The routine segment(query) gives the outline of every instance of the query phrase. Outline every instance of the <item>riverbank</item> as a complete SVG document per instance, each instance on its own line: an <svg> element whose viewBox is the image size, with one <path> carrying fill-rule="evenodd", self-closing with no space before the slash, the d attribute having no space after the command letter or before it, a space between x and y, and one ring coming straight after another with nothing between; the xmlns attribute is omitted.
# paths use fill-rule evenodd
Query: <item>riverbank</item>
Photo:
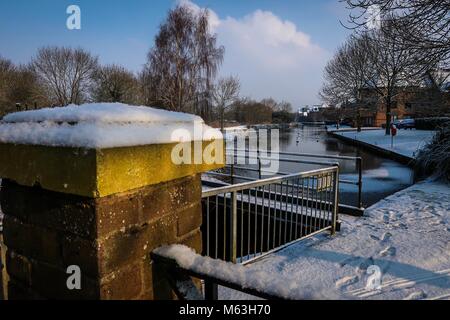
<svg viewBox="0 0 450 320"><path fill-rule="evenodd" d="M291 279L297 283L302 283L302 296L307 299L450 299L450 188L448 184L434 181L425 181L397 193L383 200L366 210L366 216L361 218L342 216L341 232L334 237L325 234L316 236L272 254L249 266L254 272L267 273L276 273L281 277ZM367 289L370 266L377 266L381 272L381 283L378 290ZM245 299L250 298L231 290L222 289L220 298L229 299Z"/></svg>
<svg viewBox="0 0 450 320"><path fill-rule="evenodd" d="M413 166L414 164L414 159L417 154L418 150L431 140L434 135L435 131L407 130L399 130L398 135L394 138L394 142L392 147L392 140L391 136L386 136L384 129L376 129L370 128L370 130L364 130L358 133L356 129L350 130L346 129L340 130L332 130L328 131L328 134L347 143L378 153L392 160L394 160L406 165Z"/></svg>

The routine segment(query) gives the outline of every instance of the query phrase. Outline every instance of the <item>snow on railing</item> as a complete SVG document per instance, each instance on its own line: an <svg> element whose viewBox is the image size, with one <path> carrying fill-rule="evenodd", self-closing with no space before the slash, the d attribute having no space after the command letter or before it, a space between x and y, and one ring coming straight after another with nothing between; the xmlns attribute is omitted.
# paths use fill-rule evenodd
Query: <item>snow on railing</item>
<svg viewBox="0 0 450 320"><path fill-rule="evenodd" d="M277 274L271 272L257 271L245 266L206 257L196 254L192 249L182 245L172 245L158 248L153 251L152 258L158 263L163 263L161 257L167 259L172 266L165 264L168 269L175 268L189 273L190 275L205 279L209 282L237 290L260 297L270 299L278 299L297 300L305 297L300 283L294 279L285 276L281 277ZM189 288L195 290L192 285L188 285L187 281L179 281L180 288L177 289L182 292L184 298L189 299L189 297L198 299L199 295L188 290Z"/></svg>

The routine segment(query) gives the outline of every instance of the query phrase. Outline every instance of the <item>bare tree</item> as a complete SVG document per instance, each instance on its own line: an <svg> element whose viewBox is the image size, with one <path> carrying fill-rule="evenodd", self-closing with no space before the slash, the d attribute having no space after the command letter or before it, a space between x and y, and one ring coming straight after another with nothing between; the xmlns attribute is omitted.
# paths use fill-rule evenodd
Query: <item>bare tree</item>
<svg viewBox="0 0 450 320"><path fill-rule="evenodd" d="M239 79L236 77L229 76L231 77L223 78L219 79L217 84L216 84L212 93L212 97L220 117L221 130L225 129L224 128L224 118L225 110L234 102L239 98L240 84Z"/></svg>
<svg viewBox="0 0 450 320"><path fill-rule="evenodd" d="M13 111L17 111L16 105L20 105L24 109L35 108L48 105L48 101L44 95L42 95L42 91L38 84L37 77L29 66L25 65L15 65L8 60L2 59L0 57L0 114L4 114Z"/></svg>
<svg viewBox="0 0 450 320"><path fill-rule="evenodd" d="M21 65L17 66L11 78L10 88L8 94L8 99L12 105L13 104L20 103L21 107L27 109L32 108L36 108L44 106L48 106L49 102L46 96L42 94L42 89L39 84L37 77L29 65Z"/></svg>
<svg viewBox="0 0 450 320"><path fill-rule="evenodd" d="M203 97L200 109L195 112L200 115L206 120L210 120L211 116L212 97L213 83L214 79L217 75L220 66L223 61L224 51L224 47L217 45L217 37L211 34L209 27L209 16L208 11L204 10L197 16L196 33L196 42L199 52L200 91L200 96Z"/></svg>
<svg viewBox="0 0 450 320"><path fill-rule="evenodd" d="M138 82L133 73L121 66L115 65L109 65L105 66L99 66L93 75L93 82L92 97L94 101L103 102L119 102L132 104L137 101Z"/></svg>
<svg viewBox="0 0 450 320"><path fill-rule="evenodd" d="M428 56L432 55L440 60L444 61L450 59L450 0L340 0L346 3L351 12L349 16L349 21L353 28L360 29L367 29L367 18L374 14L380 14L380 20L389 20L389 25L381 24L380 27L383 28L385 33L389 33L390 39L396 39L400 38L412 49L423 51L428 51Z"/></svg>
<svg viewBox="0 0 450 320"><path fill-rule="evenodd" d="M357 124L358 130L361 130L360 116L361 112L361 90L368 85L371 79L375 78L377 74L375 68L373 68L370 52L370 43L371 41L367 35L359 37L352 36L340 47L331 61L329 61L325 68L324 75L325 82L320 94L323 100L332 105L336 105L344 102L347 104L349 100L354 101L357 107Z"/></svg>
<svg viewBox="0 0 450 320"><path fill-rule="evenodd" d="M0 114L4 113L5 108L7 108L8 100L8 93L12 75L15 69L15 67L13 63L9 60L0 57L0 105L1 111L0 109Z"/></svg>
<svg viewBox="0 0 450 320"><path fill-rule="evenodd" d="M271 97L269 98L265 98L260 101L260 103L266 106L272 110L273 112L277 112L278 110L278 102L274 99Z"/></svg>
<svg viewBox="0 0 450 320"><path fill-rule="evenodd" d="M53 103L62 106L70 104L80 104L89 99L89 90L92 84L92 76L97 67L98 59L82 49L74 49L63 47L45 47L38 50L36 57L32 61L32 67L45 91L45 93Z"/></svg>
<svg viewBox="0 0 450 320"><path fill-rule="evenodd" d="M166 20L161 26L158 34L155 39L155 46L150 50L142 78L151 88L152 92L147 91L147 97L154 103L161 103L163 107L171 110L195 113L202 113L195 106L203 96L209 101L212 81L222 61L224 51L223 47L218 47L216 43L216 36L210 33L208 22L208 12L204 10L196 14L192 9L184 5L179 5L174 9L170 11Z"/></svg>
<svg viewBox="0 0 450 320"><path fill-rule="evenodd" d="M286 101L281 101L283 102L278 103L278 108L277 106L278 112L284 113L288 113L292 112L292 104Z"/></svg>
<svg viewBox="0 0 450 320"><path fill-rule="evenodd" d="M424 73L435 65L436 61L426 61L423 57L423 52L411 49L408 45L402 38L394 39L385 34L385 29L381 29L374 32L368 37L367 48L373 72L370 73L367 82L368 86L374 88L384 103L386 111L386 135L390 135L390 128L392 117L391 110L395 97L407 87L416 87L422 84Z"/></svg>

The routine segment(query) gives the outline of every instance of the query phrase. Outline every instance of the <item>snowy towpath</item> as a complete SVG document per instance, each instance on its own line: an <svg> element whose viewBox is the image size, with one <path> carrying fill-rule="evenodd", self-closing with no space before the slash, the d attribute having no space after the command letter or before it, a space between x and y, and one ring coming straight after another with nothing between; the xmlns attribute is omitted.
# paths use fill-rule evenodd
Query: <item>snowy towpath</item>
<svg viewBox="0 0 450 320"><path fill-rule="evenodd" d="M266 272L279 275L281 282L283 277L294 278L304 289L304 299L450 299L450 185L434 182L422 182L385 199L366 211L366 217L360 218L341 216L342 224L342 231L332 238L327 234L317 236L273 254L249 266L256 272ZM369 277L368 270L369 266L377 266L381 271L381 288L377 290L366 289ZM244 299L249 297L230 290L221 289L221 299Z"/></svg>
<svg viewBox="0 0 450 320"><path fill-rule="evenodd" d="M333 132L342 136L367 143L408 157L413 158L416 156L418 150L431 140L435 133L435 131L409 130L399 130L397 135L394 139L394 148L391 147L391 137L385 135L385 130L382 129L378 130L366 130L361 132L353 131L338 130Z"/></svg>

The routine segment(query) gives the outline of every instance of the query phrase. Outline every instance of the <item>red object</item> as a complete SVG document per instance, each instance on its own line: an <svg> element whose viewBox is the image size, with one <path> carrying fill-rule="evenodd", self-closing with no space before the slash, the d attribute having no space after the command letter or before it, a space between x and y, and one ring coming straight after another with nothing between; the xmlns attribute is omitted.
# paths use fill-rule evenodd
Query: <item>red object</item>
<svg viewBox="0 0 450 320"><path fill-rule="evenodd" d="M392 125L391 128L391 134L393 137L397 135L397 127L394 125Z"/></svg>

